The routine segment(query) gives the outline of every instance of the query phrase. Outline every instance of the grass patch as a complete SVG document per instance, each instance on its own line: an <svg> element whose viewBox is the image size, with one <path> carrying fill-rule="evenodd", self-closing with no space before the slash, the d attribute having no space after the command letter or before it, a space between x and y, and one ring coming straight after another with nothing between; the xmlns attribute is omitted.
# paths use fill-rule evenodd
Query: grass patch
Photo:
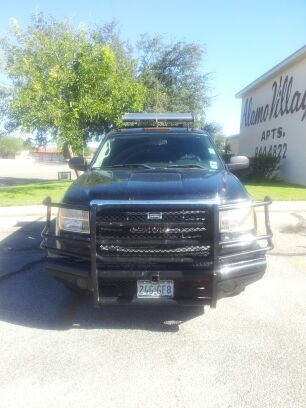
<svg viewBox="0 0 306 408"><path fill-rule="evenodd" d="M249 182L245 184L247 190L255 200L262 200L266 196L270 196L273 201L306 201L306 187L298 185L277 181L255 181L253 182Z"/></svg>
<svg viewBox="0 0 306 408"><path fill-rule="evenodd" d="M32 205L41 204L43 200L46 196L50 196L53 202L59 202L72 181L66 181L60 182L54 181L50 182L39 182L22 185L19 185L0 187L0 206L11 206ZM256 182L249 182L245 184L247 190L255 200L261 200L268 195L275 201L306 201L306 187L290 184L283 182L261 181Z"/></svg>
<svg viewBox="0 0 306 408"><path fill-rule="evenodd" d="M64 181L60 182L54 181L50 182L39 182L21 185L17 185L0 187L0 206L12 206L31 205L42 204L43 199L47 196L51 197L52 201L57 202L61 199L64 193L69 186L72 181Z"/></svg>

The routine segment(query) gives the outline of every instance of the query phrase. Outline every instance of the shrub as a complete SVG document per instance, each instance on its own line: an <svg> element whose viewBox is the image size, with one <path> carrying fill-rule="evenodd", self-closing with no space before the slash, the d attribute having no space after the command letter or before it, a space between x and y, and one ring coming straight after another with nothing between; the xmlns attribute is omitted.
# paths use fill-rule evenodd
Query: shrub
<svg viewBox="0 0 306 408"><path fill-rule="evenodd" d="M268 179L275 178L279 169L280 158L272 155L262 155L262 154L250 158L250 164L247 176L248 179Z"/></svg>
<svg viewBox="0 0 306 408"><path fill-rule="evenodd" d="M231 148L230 144L226 141L225 141L223 146L221 150L220 148L220 152L222 156L223 160L226 164L230 163L230 160L233 155L235 154L231 153Z"/></svg>
<svg viewBox="0 0 306 408"><path fill-rule="evenodd" d="M0 134L0 158L14 158L16 154L18 154L23 148L23 141L19 138L11 136L1 136Z"/></svg>

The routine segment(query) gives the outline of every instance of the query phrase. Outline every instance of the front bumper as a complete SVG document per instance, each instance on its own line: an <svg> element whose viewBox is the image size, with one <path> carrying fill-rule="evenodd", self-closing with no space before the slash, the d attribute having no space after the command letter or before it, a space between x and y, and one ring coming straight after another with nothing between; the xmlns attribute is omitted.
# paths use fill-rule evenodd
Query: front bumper
<svg viewBox="0 0 306 408"><path fill-rule="evenodd" d="M126 266L123 260L110 266L103 263L103 258L97 253L96 218L97 206L93 205L86 209L90 211L90 235L86 238L77 235L73 237L58 236L51 233L51 206L73 208L73 206L66 204L54 204L47 201L47 223L42 235L42 247L48 250L48 256L46 267L49 273L55 278L69 285L92 293L95 305L114 304L153 304L176 304L191 305L208 304L214 308L218 299L235 295L244 290L247 285L254 282L262 277L266 269L266 251L272 248L272 234L269 222L268 205L272 202L267 199L263 202L251 204L255 206L264 206L265 214L266 234L255 237L253 242L247 245L240 240L220 241L219 224L219 210L232 209L233 205L222 206L215 204L211 207L213 223L213 252L210 266L201 268L186 268L177 258L177 264L169 263L169 267L158 270L158 266L151 270L149 264L150 258L147 259L147 264L139 265L135 268ZM137 280L149 280L155 282L162 280L174 280L174 299L168 299L137 299ZM73 242L76 248L83 245L88 251L87 256L81 256L81 252L77 250L69 253L56 245L52 246L49 242L68 242ZM267 244L263 247L258 244L262 240L266 240ZM234 208L240 208L238 204Z"/></svg>
<svg viewBox="0 0 306 408"><path fill-rule="evenodd" d="M121 269L115 270L98 269L99 292L104 293L100 298L100 304L150 304L154 303L159 304L173 304L192 305L207 304L211 305L213 300L212 296L213 290L211 277L214 273L210 270L200 271L195 271L169 270L165 271L131 270ZM216 284L216 298L219 299L237 294L244 290L246 286L261 278L265 272L266 268L266 258L264 256L252 259L225 265L219 270L218 277ZM46 263L46 267L50 275L56 279L71 286L90 292L91 288L90 263L86 262L81 263L59 257L49 257ZM138 299L136 292L137 280L156 280L156 278L160 280L174 280L174 299Z"/></svg>

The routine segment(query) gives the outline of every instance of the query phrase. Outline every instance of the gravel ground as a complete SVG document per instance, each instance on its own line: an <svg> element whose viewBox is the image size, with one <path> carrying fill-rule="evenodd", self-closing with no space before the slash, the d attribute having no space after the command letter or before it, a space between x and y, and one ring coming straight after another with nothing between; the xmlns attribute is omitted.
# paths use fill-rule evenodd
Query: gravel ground
<svg viewBox="0 0 306 408"><path fill-rule="evenodd" d="M294 408L306 406L305 390L306 338L306 225L306 212L272 212L271 219L275 237L275 248L268 258L268 269L263 279L250 286L239 296L218 301L217 309L170 308L135 308L107 307L101 310L93 308L89 299L74 295L48 276L41 261L42 251L38 248L43 221L33 216L2 218L0 252L0 274L12 273L0 281L0 405L4 407L57 407L61 406L146 407L274 407Z"/></svg>

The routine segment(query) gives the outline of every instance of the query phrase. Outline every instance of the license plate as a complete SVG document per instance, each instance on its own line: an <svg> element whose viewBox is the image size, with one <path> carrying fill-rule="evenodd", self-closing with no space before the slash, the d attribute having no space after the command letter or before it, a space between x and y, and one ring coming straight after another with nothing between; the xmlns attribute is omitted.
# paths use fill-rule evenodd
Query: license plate
<svg viewBox="0 0 306 408"><path fill-rule="evenodd" d="M174 286L173 281L163 281L155 282L142 280L138 280L137 283L137 297L140 298L173 298L174 290Z"/></svg>

